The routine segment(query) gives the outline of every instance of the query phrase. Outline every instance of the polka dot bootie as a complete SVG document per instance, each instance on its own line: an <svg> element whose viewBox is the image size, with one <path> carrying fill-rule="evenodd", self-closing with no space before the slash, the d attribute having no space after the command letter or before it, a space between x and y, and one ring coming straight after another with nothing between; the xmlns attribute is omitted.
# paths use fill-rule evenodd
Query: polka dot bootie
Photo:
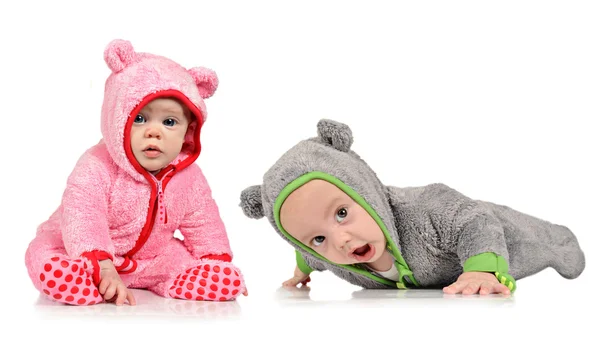
<svg viewBox="0 0 600 345"><path fill-rule="evenodd" d="M217 261L208 261L205 263L188 269L183 273L179 274L170 288L169 293L171 297L180 299L214 301L225 301L234 300L238 296L247 291L240 270L230 263Z"/></svg>
<svg viewBox="0 0 600 345"><path fill-rule="evenodd" d="M82 259L70 259L63 255L57 255L48 260L43 266L42 272L38 277L41 282L43 293L53 300L64 303L74 305L91 305L104 301L98 290L92 281L92 274L88 270L88 264Z"/></svg>

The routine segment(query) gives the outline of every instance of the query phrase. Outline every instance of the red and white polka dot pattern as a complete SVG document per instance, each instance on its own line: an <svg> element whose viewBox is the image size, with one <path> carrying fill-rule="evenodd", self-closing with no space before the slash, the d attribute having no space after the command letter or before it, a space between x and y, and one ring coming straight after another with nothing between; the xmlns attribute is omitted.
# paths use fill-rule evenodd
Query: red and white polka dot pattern
<svg viewBox="0 0 600 345"><path fill-rule="evenodd" d="M42 286L42 291L51 299L60 302L73 305L91 305L104 301L96 286L94 286L90 272L87 271L87 265L82 259L69 259L65 256L53 256L49 261L45 263L39 276Z"/></svg>
<svg viewBox="0 0 600 345"><path fill-rule="evenodd" d="M170 288L169 293L171 297L190 300L223 301L233 300L245 291L245 285L242 277L238 269L229 262L208 262L186 270L185 273L179 274Z"/></svg>

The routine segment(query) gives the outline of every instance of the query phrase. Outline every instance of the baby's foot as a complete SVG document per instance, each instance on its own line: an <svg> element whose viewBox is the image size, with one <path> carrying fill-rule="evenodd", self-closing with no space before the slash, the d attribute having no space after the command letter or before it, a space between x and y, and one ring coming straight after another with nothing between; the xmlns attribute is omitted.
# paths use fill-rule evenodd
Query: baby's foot
<svg viewBox="0 0 600 345"><path fill-rule="evenodd" d="M63 255L57 255L48 260L44 265L39 277L42 284L42 291L51 299L56 301L73 305L91 305L101 302L103 299L97 288L92 282L91 273L87 271L88 265L83 259L70 259Z"/></svg>
<svg viewBox="0 0 600 345"><path fill-rule="evenodd" d="M232 263L211 260L192 268L188 269L183 273L178 275L170 289L169 293L171 297L175 298L191 300L223 301L233 300L241 294L246 292L246 289L243 278L239 270Z"/></svg>

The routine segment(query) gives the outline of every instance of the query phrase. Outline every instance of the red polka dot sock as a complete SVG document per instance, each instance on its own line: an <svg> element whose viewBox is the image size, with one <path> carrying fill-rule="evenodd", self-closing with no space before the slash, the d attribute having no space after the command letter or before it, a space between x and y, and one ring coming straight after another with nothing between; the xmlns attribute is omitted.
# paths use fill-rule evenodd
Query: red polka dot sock
<svg viewBox="0 0 600 345"><path fill-rule="evenodd" d="M207 262L192 268L188 269L183 273L178 275L169 290L169 295L174 298L192 300L223 301L233 300L246 290L243 278L238 268L228 262L208 261Z"/></svg>
<svg viewBox="0 0 600 345"><path fill-rule="evenodd" d="M87 271L88 265L83 259L70 259L63 255L58 255L53 257L44 264L42 272L39 276L42 286L42 291L51 299L60 302L73 305L91 305L104 301L96 286L94 286L90 272Z"/></svg>

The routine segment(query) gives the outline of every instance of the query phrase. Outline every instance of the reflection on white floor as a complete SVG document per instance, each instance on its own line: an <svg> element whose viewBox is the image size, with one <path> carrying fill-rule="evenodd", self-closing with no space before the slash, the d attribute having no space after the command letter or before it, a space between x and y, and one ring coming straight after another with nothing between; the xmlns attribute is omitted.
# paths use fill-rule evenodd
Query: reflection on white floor
<svg viewBox="0 0 600 345"><path fill-rule="evenodd" d="M334 293L325 291L316 293L315 294L309 286L304 286L293 288L279 288L276 293L276 296L279 301L288 305L311 305L315 308L317 305L332 304L341 304L369 306L373 307L385 304L388 306L405 306L414 302L418 304L426 303L430 305L440 305L455 302L463 304L476 300L479 305L508 305L514 303L514 295L504 296L496 294L484 296L476 295L465 296L444 294L440 289L424 289L404 290L384 289L380 290L372 289L359 289L351 292L348 298L338 299Z"/></svg>
<svg viewBox="0 0 600 345"><path fill-rule="evenodd" d="M413 306L426 304L430 307L443 306L450 306L449 303L465 305L470 303L474 306L482 307L499 306L507 306L514 303L514 297L495 295L482 296L476 295L468 296L444 294L440 289L422 290L373 290L357 289L352 292L353 286L349 289L331 290L314 290L307 286L288 288L281 287L276 289L269 300L262 299L261 305L265 308L274 303L280 308L309 308L320 309L324 307L348 308L363 307L373 308L384 307L395 307L399 309ZM103 303L91 306L71 306L49 300L40 294L35 304L35 312L42 317L99 317L104 318L127 317L155 317L160 318L183 317L191 317L196 320L235 320L241 317L242 305L253 308L247 297L241 297L236 301L220 302L191 301L159 297L150 291L134 289L137 305L118 307L111 303ZM259 316L262 311L258 310L249 312ZM253 317L248 312L246 317Z"/></svg>
<svg viewBox="0 0 600 345"><path fill-rule="evenodd" d="M58 328L76 328L80 335L87 335L89 329L100 329L100 334L120 339L119 343L130 344L172 342L173 337L183 340L195 339L196 333L210 330L214 334L207 337L220 343L220 334L227 334L228 340L244 343L248 340L281 339L280 344L307 344L307 336L321 339L314 344L335 342L369 343L375 338L371 330L390 330L401 335L402 343L425 343L464 344L465 339L477 339L486 344L505 344L508 339L503 334L510 334L510 339L539 344L588 344L598 323L593 316L600 308L595 296L596 279L592 273L572 281L561 279L555 272L549 271L520 281L516 293L510 296L491 295L479 296L446 295L439 289L391 290L367 290L342 282L331 274L315 274L309 287L285 288L279 286L281 278L276 276L261 277L257 274L249 276L249 296L230 302L202 302L164 298L144 290L133 290L137 302L136 306L117 306L108 303L91 306L69 306L50 301L31 288L25 289L22 299L8 299L8 305L13 304L14 315L7 325L8 333L36 343L43 339L45 344L81 344L80 339L47 338L46 334L52 333ZM87 339L86 344L107 344L104 336ZM23 333L19 328L26 325L37 331Z"/></svg>
<svg viewBox="0 0 600 345"><path fill-rule="evenodd" d="M205 318L210 320L221 319L230 319L235 318L240 315L241 308L237 301L219 302L192 301L176 299L164 298L146 290L139 290L133 289L136 300L136 306L130 306L127 305L118 307L111 303L102 303L90 306L72 306L52 301L40 294L35 306L36 311L43 316L48 316L53 318L57 316L78 317L84 317L89 316L106 318L123 317L157 317L161 318L182 317L193 317L197 319Z"/></svg>

